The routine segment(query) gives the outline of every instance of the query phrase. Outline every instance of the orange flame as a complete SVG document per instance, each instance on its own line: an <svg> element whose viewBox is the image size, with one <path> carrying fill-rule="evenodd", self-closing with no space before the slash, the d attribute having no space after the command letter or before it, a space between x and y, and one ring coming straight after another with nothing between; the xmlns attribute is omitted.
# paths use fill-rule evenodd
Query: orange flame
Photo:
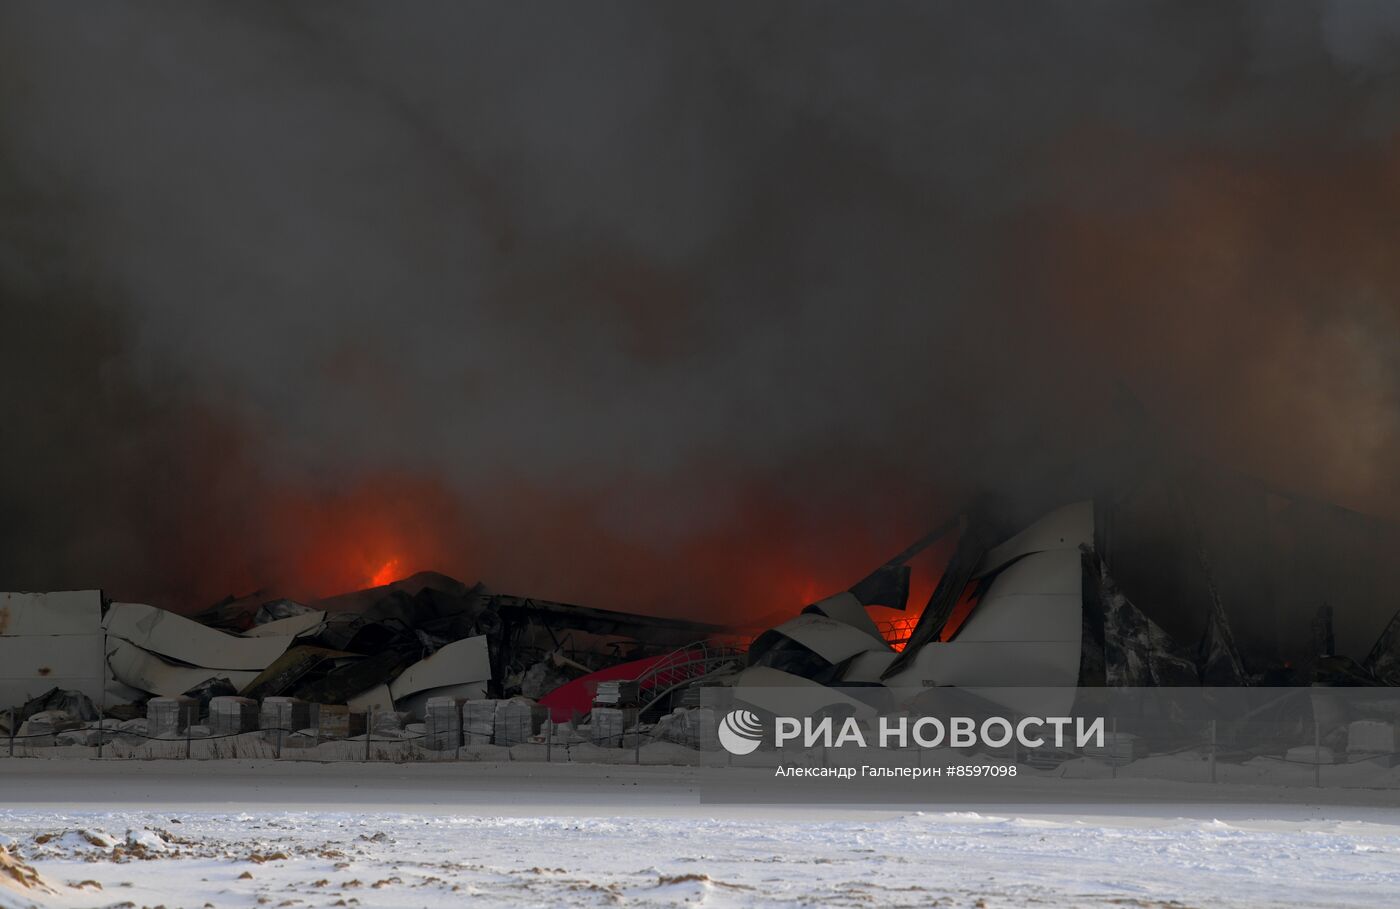
<svg viewBox="0 0 1400 909"><path fill-rule="evenodd" d="M392 558L386 562L370 577L368 586L375 587L386 585L400 579L400 559Z"/></svg>

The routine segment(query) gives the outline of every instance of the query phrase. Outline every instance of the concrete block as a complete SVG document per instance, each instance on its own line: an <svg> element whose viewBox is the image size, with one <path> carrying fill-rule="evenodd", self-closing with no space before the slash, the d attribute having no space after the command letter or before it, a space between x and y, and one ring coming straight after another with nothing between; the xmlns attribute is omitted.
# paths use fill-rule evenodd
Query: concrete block
<svg viewBox="0 0 1400 909"><path fill-rule="evenodd" d="M462 745L462 702L453 697L434 697L427 700L424 708L425 714L425 733L424 746L432 750L455 750Z"/></svg>
<svg viewBox="0 0 1400 909"><path fill-rule="evenodd" d="M219 696L211 699L209 703L209 726L212 735L217 736L236 734L256 730L259 724L259 705L254 699L230 696Z"/></svg>
<svg viewBox="0 0 1400 909"><path fill-rule="evenodd" d="M405 728L405 724L409 721L409 714L395 711L376 709L372 715L372 732L375 737L383 737L392 739L401 738Z"/></svg>
<svg viewBox="0 0 1400 909"><path fill-rule="evenodd" d="M513 699L498 702L495 717L494 732L495 744L508 747L527 742L536 734L547 713L545 709L523 699Z"/></svg>
<svg viewBox="0 0 1400 909"><path fill-rule="evenodd" d="M323 740L334 739L345 739L364 735L366 728L366 713L363 709L357 710L344 705L317 705L319 709L318 713L320 733Z"/></svg>
<svg viewBox="0 0 1400 909"><path fill-rule="evenodd" d="M546 719L541 725L538 737L543 739L547 744L551 743L556 746L565 746L584 741L580 735L573 721L556 722Z"/></svg>
<svg viewBox="0 0 1400 909"><path fill-rule="evenodd" d="M591 744L606 748L620 747L623 735L629 725L629 712L634 720L636 711L619 708L595 707L591 714Z"/></svg>
<svg viewBox="0 0 1400 909"><path fill-rule="evenodd" d="M490 745L494 736L496 711L499 701L492 699L475 699L465 701L462 706L462 728L465 746L481 746Z"/></svg>
<svg viewBox="0 0 1400 909"><path fill-rule="evenodd" d="M718 723L714 709L706 707L688 709L684 715L685 744L689 747L706 752L712 752L721 750L717 735Z"/></svg>
<svg viewBox="0 0 1400 909"><path fill-rule="evenodd" d="M199 703L195 698L181 697L158 697L150 699L147 703L147 717L149 734L154 737L169 737L186 734L188 728L199 721Z"/></svg>
<svg viewBox="0 0 1400 909"><path fill-rule="evenodd" d="M287 697L267 697L262 702L259 717L259 729L266 731L284 730L290 733L310 726L310 703L299 699Z"/></svg>
<svg viewBox="0 0 1400 909"><path fill-rule="evenodd" d="M1348 727L1347 745L1346 749L1349 754L1388 755L1400 752L1400 747L1397 747L1397 728L1394 724L1372 720L1361 720L1351 722Z"/></svg>

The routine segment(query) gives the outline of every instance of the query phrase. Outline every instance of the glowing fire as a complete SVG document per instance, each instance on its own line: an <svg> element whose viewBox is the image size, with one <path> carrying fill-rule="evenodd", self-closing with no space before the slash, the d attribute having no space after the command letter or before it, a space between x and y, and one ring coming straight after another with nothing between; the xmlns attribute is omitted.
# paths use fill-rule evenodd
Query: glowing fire
<svg viewBox="0 0 1400 909"><path fill-rule="evenodd" d="M395 557L386 562L370 577L368 586L375 587L386 585L400 579L400 560Z"/></svg>
<svg viewBox="0 0 1400 909"><path fill-rule="evenodd" d="M883 621L877 621L877 626L893 650L897 652L902 652L919 620L921 612L911 615L899 615L898 617Z"/></svg>

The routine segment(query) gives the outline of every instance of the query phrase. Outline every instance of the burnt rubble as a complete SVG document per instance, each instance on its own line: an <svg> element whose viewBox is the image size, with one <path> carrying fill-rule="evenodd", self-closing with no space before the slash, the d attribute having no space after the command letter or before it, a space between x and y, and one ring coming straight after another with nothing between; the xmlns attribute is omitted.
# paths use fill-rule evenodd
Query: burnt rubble
<svg viewBox="0 0 1400 909"><path fill-rule="evenodd" d="M592 672L662 657L723 632L719 626L504 595L436 573L421 573L394 583L305 604L267 595L230 599L189 618L143 605L107 601L98 591L2 595L5 625L0 645L30 656L11 665L10 680L0 680L4 725L10 734L45 738L93 728L101 715L119 722L128 736L196 732L204 738L217 715L225 725L246 705L306 705L317 717L315 738L347 738L374 713L380 734L425 720L431 704L495 703L529 703ZM283 733L296 734L309 724L293 709ZM28 695L54 674L50 664L62 661L65 669L34 698ZM95 744L99 735L80 736L68 744Z"/></svg>
<svg viewBox="0 0 1400 909"><path fill-rule="evenodd" d="M618 746L643 731L696 740L711 688L802 689L818 701L844 688L910 705L931 689L1055 690L1059 711L1092 690L1133 688L1360 687L1400 685L1400 613L1377 614L1400 584L1389 581L1400 561L1383 557L1400 534L1376 519L1286 495L1247 478L1157 472L1149 480L1027 513L979 497L846 590L813 603L753 638L747 648L725 627L508 595L432 572L304 604L268 593L228 599L188 618L143 604L109 602L98 590L0 595L0 707L9 732L100 745L112 734L208 738L214 725L246 736L255 713L259 732L277 732L277 748L317 747L326 740L421 739L472 746L575 744ZM907 608L911 558L940 539L951 543L951 554L931 597L898 637L871 617L870 607ZM97 714L120 723L93 730Z"/></svg>

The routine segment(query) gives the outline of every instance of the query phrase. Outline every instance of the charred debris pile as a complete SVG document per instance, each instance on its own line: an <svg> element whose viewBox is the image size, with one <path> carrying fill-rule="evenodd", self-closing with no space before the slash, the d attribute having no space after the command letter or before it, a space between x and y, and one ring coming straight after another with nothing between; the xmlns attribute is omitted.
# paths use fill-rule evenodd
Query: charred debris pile
<svg viewBox="0 0 1400 909"><path fill-rule="evenodd" d="M307 603L257 595L225 601L193 616L183 616L147 605L109 601L98 591L0 594L0 708L11 707L0 719L13 730L60 732L100 718L146 722L166 700L177 704L178 727L216 723L229 702L327 705L353 714L371 711L406 722L423 720L430 700L518 702L533 705L542 698L560 720L588 713L601 685L606 695L609 679L632 678L645 667L725 632L716 625L598 609L500 594L425 571L394 583Z"/></svg>
<svg viewBox="0 0 1400 909"><path fill-rule="evenodd" d="M1400 686L1400 528L1388 521L1315 500L1206 463L1158 460L1106 488L1078 491L1082 498L1058 489L1061 504L1013 506L982 496L850 590L807 607L798 616L758 636L749 649L751 681L765 685L881 686L911 693L932 687L1029 688ZM903 641L887 641L865 607L872 604L904 608L896 572L919 549L950 536L953 550L934 592Z"/></svg>
<svg viewBox="0 0 1400 909"><path fill-rule="evenodd" d="M365 713L431 725L436 709L448 739L470 744L474 736L527 740L544 723L588 723L614 745L630 730L685 726L687 743L712 742L713 725L681 716L686 709L712 710L705 689L742 688L745 700L763 709L764 691L807 689L822 704L846 688L880 689L882 703L909 706L932 688L1062 691L1061 713L1088 689L1221 687L1400 686L1400 528L1389 522L1280 490L1255 479L1194 463L1165 470L1160 461L1131 479L1079 495L1057 488L1053 501L1007 507L985 497L973 501L858 582L752 637L719 626L504 595L433 573L306 604L261 595L229 600L189 618L142 604L110 602L97 591L0 594L0 707L15 706L0 722L52 734L105 717L184 729L203 723L300 729L308 719L300 705L323 705L331 726L350 738ZM907 609L911 558L942 539L952 552L931 597L898 634L874 620L869 607Z"/></svg>

